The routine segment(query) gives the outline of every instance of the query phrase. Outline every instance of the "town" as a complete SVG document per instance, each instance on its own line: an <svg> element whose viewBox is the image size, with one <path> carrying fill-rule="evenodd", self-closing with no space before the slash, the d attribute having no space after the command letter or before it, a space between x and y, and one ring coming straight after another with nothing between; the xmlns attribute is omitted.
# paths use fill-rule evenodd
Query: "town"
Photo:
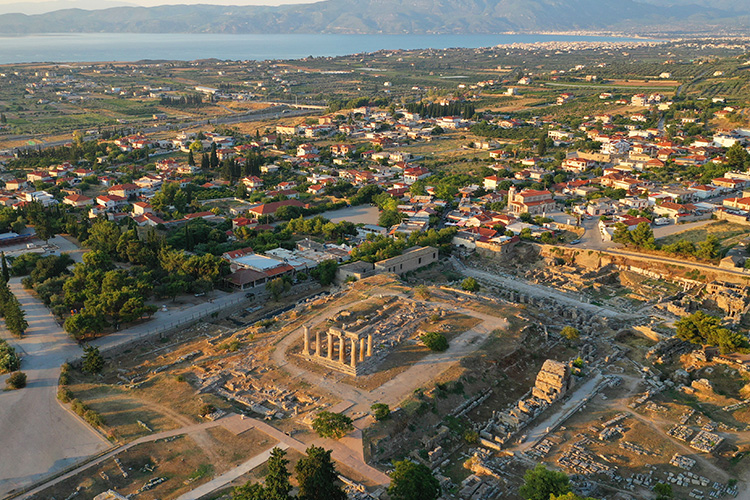
<svg viewBox="0 0 750 500"><path fill-rule="evenodd" d="M480 49L392 51L290 61L218 61L16 65L0 67L4 91L0 105L0 232L3 332L0 370L27 424L4 428L2 447L35 450L17 464L0 465L0 492L10 498L242 499L285 459L295 465L294 488L305 489L304 471L322 447L337 470L337 481L349 499L403 498L404 470L423 468L437 499L532 498L534 479L560 482L559 499L745 498L749 493L744 459L750 450L750 287L750 63L746 40L693 40L518 45ZM69 433L77 460L61 460L61 432ZM23 475L10 476L8 467L22 467ZM47 348L32 339L43 331ZM45 396L55 409L38 407ZM65 432L59 419L74 419Z"/></svg>

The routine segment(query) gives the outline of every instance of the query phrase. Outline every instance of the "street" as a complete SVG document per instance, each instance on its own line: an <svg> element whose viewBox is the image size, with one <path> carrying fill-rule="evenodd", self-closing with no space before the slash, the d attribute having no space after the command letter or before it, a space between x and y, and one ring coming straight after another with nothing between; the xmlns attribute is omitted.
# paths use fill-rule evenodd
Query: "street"
<svg viewBox="0 0 750 500"><path fill-rule="evenodd" d="M2 336L23 355L21 369L28 377L27 387L21 390L0 392L0 446L3 458L0 462L0 497L13 490L27 485L47 475L61 470L78 461L108 448L111 444L90 427L60 405L56 397L60 366L65 359L80 356L80 349L62 330L44 305L25 291L20 283L21 278L11 278L10 286L25 311L29 327L23 339L13 339L3 327Z"/></svg>

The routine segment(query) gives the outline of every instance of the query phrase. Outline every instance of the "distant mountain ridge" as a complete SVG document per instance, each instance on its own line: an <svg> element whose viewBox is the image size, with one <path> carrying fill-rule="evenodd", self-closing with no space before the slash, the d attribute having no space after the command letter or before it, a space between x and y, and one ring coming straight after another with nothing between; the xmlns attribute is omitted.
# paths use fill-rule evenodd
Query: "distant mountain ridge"
<svg viewBox="0 0 750 500"><path fill-rule="evenodd" d="M679 27L750 26L750 5L741 10L723 10L704 4L713 0L694 0L687 6L687 0L364 0L327 0L311 4L284 5L276 7L260 6L175 5L152 7L117 7L100 10L67 9L38 15L10 14L0 15L0 34L68 33L332 33L365 34L495 33L511 31L549 31L635 29L650 31L668 26ZM748 0L715 0L730 7ZM682 4L674 6L666 6L669 2Z"/></svg>

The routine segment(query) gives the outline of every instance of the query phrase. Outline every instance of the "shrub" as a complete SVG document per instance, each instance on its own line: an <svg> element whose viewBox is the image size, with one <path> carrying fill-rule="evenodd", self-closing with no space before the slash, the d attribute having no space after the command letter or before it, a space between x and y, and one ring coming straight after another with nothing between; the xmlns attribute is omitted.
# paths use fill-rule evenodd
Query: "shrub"
<svg viewBox="0 0 750 500"><path fill-rule="evenodd" d="M84 412L83 417L86 422L95 427L103 426L104 420L99 413L89 409Z"/></svg>
<svg viewBox="0 0 750 500"><path fill-rule="evenodd" d="M312 425L313 429L320 437L338 439L355 429L354 428L352 420L348 417L342 414L325 411L321 411L315 418Z"/></svg>
<svg viewBox="0 0 750 500"><path fill-rule="evenodd" d="M440 352L444 351L448 349L449 345L447 338L442 334L438 332L430 332L421 336L420 339L430 350Z"/></svg>
<svg viewBox="0 0 750 500"><path fill-rule="evenodd" d="M214 405L210 404L203 404L199 410L199 414L201 417L205 417L215 412L216 411L216 407Z"/></svg>
<svg viewBox="0 0 750 500"><path fill-rule="evenodd" d="M464 440L467 444L475 444L479 442L479 435L476 431L472 430L467 430L464 434L463 436Z"/></svg>
<svg viewBox="0 0 750 500"><path fill-rule="evenodd" d="M387 419L390 415L390 409L388 405L383 403L376 403L371 406L371 409L376 420L381 421Z"/></svg>
<svg viewBox="0 0 750 500"><path fill-rule="evenodd" d="M0 339L0 373L9 373L18 370L20 367L20 360L16 353L15 349L2 339Z"/></svg>
<svg viewBox="0 0 750 500"><path fill-rule="evenodd" d="M6 383L9 389L16 389L25 388L27 381L27 377L25 373L18 371L12 373L6 381Z"/></svg>
<svg viewBox="0 0 750 500"><path fill-rule="evenodd" d="M72 393L68 388L64 387L60 387L58 390L57 396L59 400L63 403L67 403L71 401L73 399L73 395Z"/></svg>
<svg viewBox="0 0 750 500"><path fill-rule="evenodd" d="M476 292L480 290L480 286L478 282L473 277L468 277L462 282L461 286L463 290L472 292Z"/></svg>

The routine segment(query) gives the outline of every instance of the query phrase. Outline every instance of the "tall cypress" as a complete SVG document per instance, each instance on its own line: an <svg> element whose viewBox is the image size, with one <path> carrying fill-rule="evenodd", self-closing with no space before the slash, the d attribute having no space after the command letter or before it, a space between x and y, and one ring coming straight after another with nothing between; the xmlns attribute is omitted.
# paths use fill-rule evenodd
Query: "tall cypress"
<svg viewBox="0 0 750 500"><path fill-rule="evenodd" d="M9 274L9 270L7 266L6 255L5 257L4 251L0 253L1 258L2 272L2 278L5 283L8 283L10 278Z"/></svg>

